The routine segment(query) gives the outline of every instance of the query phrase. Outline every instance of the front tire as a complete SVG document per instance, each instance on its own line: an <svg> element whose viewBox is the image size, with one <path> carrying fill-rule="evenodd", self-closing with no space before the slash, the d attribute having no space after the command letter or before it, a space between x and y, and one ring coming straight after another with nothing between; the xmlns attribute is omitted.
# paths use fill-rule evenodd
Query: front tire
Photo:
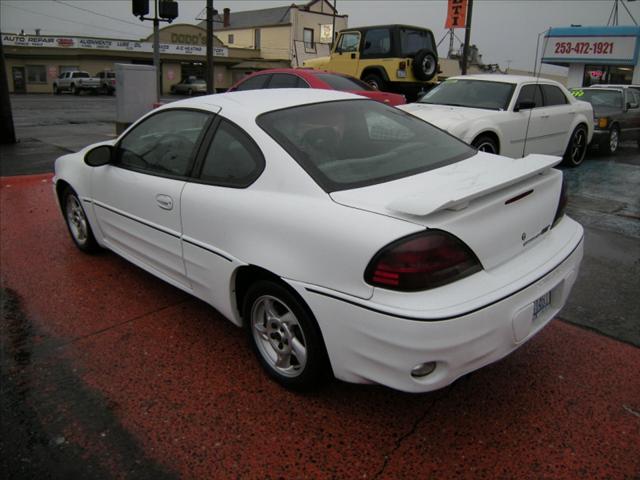
<svg viewBox="0 0 640 480"><path fill-rule="evenodd" d="M567 148L563 157L563 160L566 165L573 167L579 166L584 160L587 149L587 128L583 125L578 125L574 130L570 138Z"/></svg>
<svg viewBox="0 0 640 480"><path fill-rule="evenodd" d="M62 203L65 221L72 238L77 247L84 252L91 253L98 251L100 248L93 234L92 230L81 203L76 193L70 189L66 189L62 196Z"/></svg>
<svg viewBox="0 0 640 480"><path fill-rule="evenodd" d="M325 378L328 370L328 363L322 335L313 316L304 303L281 284L265 280L257 282L250 287L243 302L243 315L251 346L268 375L286 388L304 390L320 385Z"/></svg>
<svg viewBox="0 0 640 480"><path fill-rule="evenodd" d="M479 151L495 154L499 154L499 148L496 141L491 136L487 135L481 135L474 139L471 145Z"/></svg>

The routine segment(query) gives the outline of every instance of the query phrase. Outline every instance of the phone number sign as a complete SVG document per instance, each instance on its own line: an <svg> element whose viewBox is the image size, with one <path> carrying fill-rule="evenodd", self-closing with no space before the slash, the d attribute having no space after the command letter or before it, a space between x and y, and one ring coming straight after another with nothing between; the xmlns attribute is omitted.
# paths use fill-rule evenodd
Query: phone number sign
<svg viewBox="0 0 640 480"><path fill-rule="evenodd" d="M624 61L633 61L636 45L637 37L633 36L627 37L568 37L549 37L546 39L545 48L542 61L549 62L566 60L581 61L615 60Z"/></svg>

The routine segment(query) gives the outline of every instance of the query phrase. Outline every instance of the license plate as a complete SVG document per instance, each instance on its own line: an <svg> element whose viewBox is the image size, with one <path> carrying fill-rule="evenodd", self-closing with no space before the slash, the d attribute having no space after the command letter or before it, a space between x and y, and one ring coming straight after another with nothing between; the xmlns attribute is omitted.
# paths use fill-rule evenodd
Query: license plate
<svg viewBox="0 0 640 480"><path fill-rule="evenodd" d="M539 298L533 302L533 320L536 320L538 316L542 313L549 307L550 303L551 296L551 292L547 292L547 293Z"/></svg>

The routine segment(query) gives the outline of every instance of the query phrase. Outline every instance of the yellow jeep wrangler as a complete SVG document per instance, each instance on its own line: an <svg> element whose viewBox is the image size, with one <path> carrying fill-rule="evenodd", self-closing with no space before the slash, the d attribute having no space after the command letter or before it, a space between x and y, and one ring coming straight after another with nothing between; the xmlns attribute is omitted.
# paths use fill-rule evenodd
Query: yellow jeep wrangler
<svg viewBox="0 0 640 480"><path fill-rule="evenodd" d="M321 57L305 61L303 65L310 68L344 73L357 77L379 90L402 93L412 100L422 89L428 89L435 83L438 70L438 60L436 44L431 30L419 27L402 25L383 25L348 29L341 31L329 57Z"/></svg>

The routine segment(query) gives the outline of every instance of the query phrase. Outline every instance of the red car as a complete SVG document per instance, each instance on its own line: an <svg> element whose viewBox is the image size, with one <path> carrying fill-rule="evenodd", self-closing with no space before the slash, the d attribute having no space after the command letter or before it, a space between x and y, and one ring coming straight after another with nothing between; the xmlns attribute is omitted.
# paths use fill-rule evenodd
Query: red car
<svg viewBox="0 0 640 480"><path fill-rule="evenodd" d="M406 100L403 95L379 91L358 79L344 74L308 69L283 68L265 70L254 73L243 78L230 88L229 91L236 91L275 88L311 88L344 91L364 96L383 103L393 106L405 104Z"/></svg>

